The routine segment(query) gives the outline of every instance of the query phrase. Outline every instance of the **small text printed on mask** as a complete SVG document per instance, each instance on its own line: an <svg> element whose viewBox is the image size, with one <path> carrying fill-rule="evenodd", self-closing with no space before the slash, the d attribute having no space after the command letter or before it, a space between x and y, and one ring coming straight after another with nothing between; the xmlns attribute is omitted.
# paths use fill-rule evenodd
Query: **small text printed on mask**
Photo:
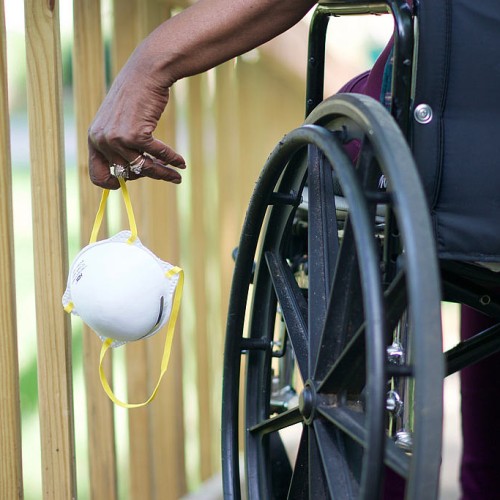
<svg viewBox="0 0 500 500"><path fill-rule="evenodd" d="M82 258L78 264L73 271L72 279L72 283L75 284L81 279L83 275L83 271L85 270L87 266L84 260Z"/></svg>

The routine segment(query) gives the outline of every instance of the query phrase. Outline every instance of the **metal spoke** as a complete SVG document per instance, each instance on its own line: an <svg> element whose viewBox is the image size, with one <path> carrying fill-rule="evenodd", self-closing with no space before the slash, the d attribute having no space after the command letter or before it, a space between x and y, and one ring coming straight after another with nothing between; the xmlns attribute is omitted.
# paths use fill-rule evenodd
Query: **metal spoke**
<svg viewBox="0 0 500 500"><path fill-rule="evenodd" d="M307 498L309 487L309 428L304 426L303 429L298 451L294 468L288 496L288 500L302 500Z"/></svg>
<svg viewBox="0 0 500 500"><path fill-rule="evenodd" d="M362 288L359 275L358 255L352 226L349 217L345 221L342 241L336 264L332 287L329 297L328 307L315 364L313 368L314 380L323 381L330 369L359 328L364 318ZM366 189L372 189L376 184L379 173L370 142L363 139L358 157L356 167L362 186ZM372 202L369 206L369 217L374 220L376 209L376 204Z"/></svg>
<svg viewBox="0 0 500 500"><path fill-rule="evenodd" d="M252 434L266 434L280 430L295 424L302 421L302 416L297 406L296 408L291 409L276 416L265 420L251 427L249 430Z"/></svg>
<svg viewBox="0 0 500 500"><path fill-rule="evenodd" d="M323 459L320 449L320 444L317 436L312 427L308 427L309 437L309 499L324 499L328 498L328 481L326 476L326 472L324 468Z"/></svg>
<svg viewBox="0 0 500 500"><path fill-rule="evenodd" d="M344 235L335 272L332 290L330 295L326 317L313 373L315 381L323 381L334 363L359 327L363 319L363 305L359 274L357 254L355 248L352 228L347 220Z"/></svg>
<svg viewBox="0 0 500 500"><path fill-rule="evenodd" d="M309 313L310 365L311 369L316 358L325 319L339 246L337 230L337 225L333 179L331 166L327 163L322 154L314 147L310 147L308 180L309 198L308 247L309 281Z"/></svg>
<svg viewBox="0 0 500 500"><path fill-rule="evenodd" d="M365 448L367 443L367 433L365 425L365 417L364 413L346 408L336 407L320 406L318 410L333 426L339 429L356 443ZM399 448L395 444L388 436L385 441L384 463L404 478L409 477L410 457Z"/></svg>
<svg viewBox="0 0 500 500"><path fill-rule="evenodd" d="M360 447L355 445L353 441L345 438L347 437L338 429L321 420L317 419L313 424L316 435L319 450L325 471L325 475L327 479L329 493L332 499L337 499L356 498L359 493L359 479L360 471L352 469L353 465L358 463L362 460L351 460L353 453L359 455L363 452Z"/></svg>
<svg viewBox="0 0 500 500"><path fill-rule="evenodd" d="M292 474L292 468L283 442L279 433L271 433L269 437L269 441L270 457L273 469L270 479L271 481L271 486L274 498L286 498L287 493L290 485Z"/></svg>
<svg viewBox="0 0 500 500"><path fill-rule="evenodd" d="M281 257L271 252L266 252L265 256L273 286L278 300L280 304L287 330L302 377L305 379L308 373L307 319L308 315L307 308L307 303L295 279L289 266L284 263Z"/></svg>
<svg viewBox="0 0 500 500"><path fill-rule="evenodd" d="M334 394L346 389L354 393L360 393L363 388L365 381L365 325L363 324L353 336L349 343L330 369L323 379L318 388L318 392Z"/></svg>
<svg viewBox="0 0 500 500"><path fill-rule="evenodd" d="M406 288L405 275L404 271L400 271L396 276L384 294L386 306L386 321L388 333L391 334L396 327L407 307L407 301Z"/></svg>
<svg viewBox="0 0 500 500"><path fill-rule="evenodd" d="M366 429L364 423L364 414L358 411L354 411L344 407L318 406L318 412L320 413L332 424L337 428L341 429L348 436L364 448L366 447Z"/></svg>

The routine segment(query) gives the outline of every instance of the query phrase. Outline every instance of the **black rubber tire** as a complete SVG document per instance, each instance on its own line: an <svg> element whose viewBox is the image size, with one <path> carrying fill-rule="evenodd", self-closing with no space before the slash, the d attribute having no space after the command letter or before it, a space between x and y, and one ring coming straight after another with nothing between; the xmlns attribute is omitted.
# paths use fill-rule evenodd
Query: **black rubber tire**
<svg viewBox="0 0 500 500"><path fill-rule="evenodd" d="M406 498L437 498L441 450L443 358L441 341L439 273L428 208L411 153L395 122L379 103L365 96L340 94L322 103L311 113L305 125L286 135L270 156L252 195L239 246L228 315L224 365L222 428L223 481L225 498L240 498L238 408L242 357L246 357L245 392L245 439L244 452L248 499L279 498L378 498L382 490L385 465L406 479ZM387 434L386 394L389 379L407 380L412 386L412 453L405 453ZM289 389L287 405L277 409L272 381L277 357L291 351L299 382ZM407 351L412 356L396 366L388 362L387 351L394 329L408 317L410 333ZM296 424L303 428L294 464L290 464L280 433ZM297 235L297 219L306 183L308 196L306 236ZM308 288L300 287L294 274L294 266L301 255L306 257ZM281 349L275 343L277 306L286 326ZM249 288L253 288L248 333L244 333ZM346 202L348 218L340 218L335 195ZM387 189L378 189L382 173ZM378 213L385 206L385 216L381 224ZM297 392L299 403L294 405L293 391Z"/></svg>

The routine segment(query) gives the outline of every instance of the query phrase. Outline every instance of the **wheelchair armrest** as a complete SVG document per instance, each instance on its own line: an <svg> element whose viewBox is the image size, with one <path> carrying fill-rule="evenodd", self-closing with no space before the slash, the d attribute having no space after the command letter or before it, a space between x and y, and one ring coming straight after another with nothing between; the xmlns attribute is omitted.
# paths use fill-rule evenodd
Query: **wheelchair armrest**
<svg viewBox="0 0 500 500"><path fill-rule="evenodd" d="M350 15L373 14L384 14L390 11L388 4L389 4L389 0L374 0L370 1L362 0L319 0L318 4L322 7L320 8L331 9L331 15Z"/></svg>

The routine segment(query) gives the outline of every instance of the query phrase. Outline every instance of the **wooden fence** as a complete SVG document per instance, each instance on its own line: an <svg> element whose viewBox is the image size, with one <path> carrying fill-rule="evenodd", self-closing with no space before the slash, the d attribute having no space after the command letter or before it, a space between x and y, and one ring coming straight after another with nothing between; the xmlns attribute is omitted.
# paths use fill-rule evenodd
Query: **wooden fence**
<svg viewBox="0 0 500 500"><path fill-rule="evenodd" d="M36 311L39 422L40 426L42 488L37 498L67 500L86 490L91 499L157 499L179 498L219 471L221 373L225 316L232 271L231 252L236 245L245 208L260 167L282 134L300 124L303 114L303 81L263 50L258 57L242 57L209 73L176 83L172 100L155 133L168 143L176 145L189 161L181 186L145 180L130 185L142 242L163 258L185 268L187 278L180 322L169 369L156 400L149 407L128 411L114 408L103 392L98 379L99 339L84 327L83 338L83 365L85 384L85 408L73 404L72 322L61 306L69 262L65 176L71 165L65 165L61 43L58 0L25 0L26 49ZM14 238L4 2L0 0L0 373L0 499L23 498L23 479L20 395L18 356ZM81 247L87 243L101 191L88 182L86 131L106 91L104 38L101 0L73 0L73 87L76 130ZM139 40L182 5L166 0L114 0L111 36L112 72L116 73ZM143 400L157 377L163 340L161 333L147 341L125 347L128 400ZM86 412L86 430L78 426L77 434L87 433L88 455L77 459L88 461L88 478L76 477L75 416ZM106 367L110 380L122 367L111 356ZM128 455L124 468L117 452L125 441ZM129 429L122 433L115 423L126 414Z"/></svg>

